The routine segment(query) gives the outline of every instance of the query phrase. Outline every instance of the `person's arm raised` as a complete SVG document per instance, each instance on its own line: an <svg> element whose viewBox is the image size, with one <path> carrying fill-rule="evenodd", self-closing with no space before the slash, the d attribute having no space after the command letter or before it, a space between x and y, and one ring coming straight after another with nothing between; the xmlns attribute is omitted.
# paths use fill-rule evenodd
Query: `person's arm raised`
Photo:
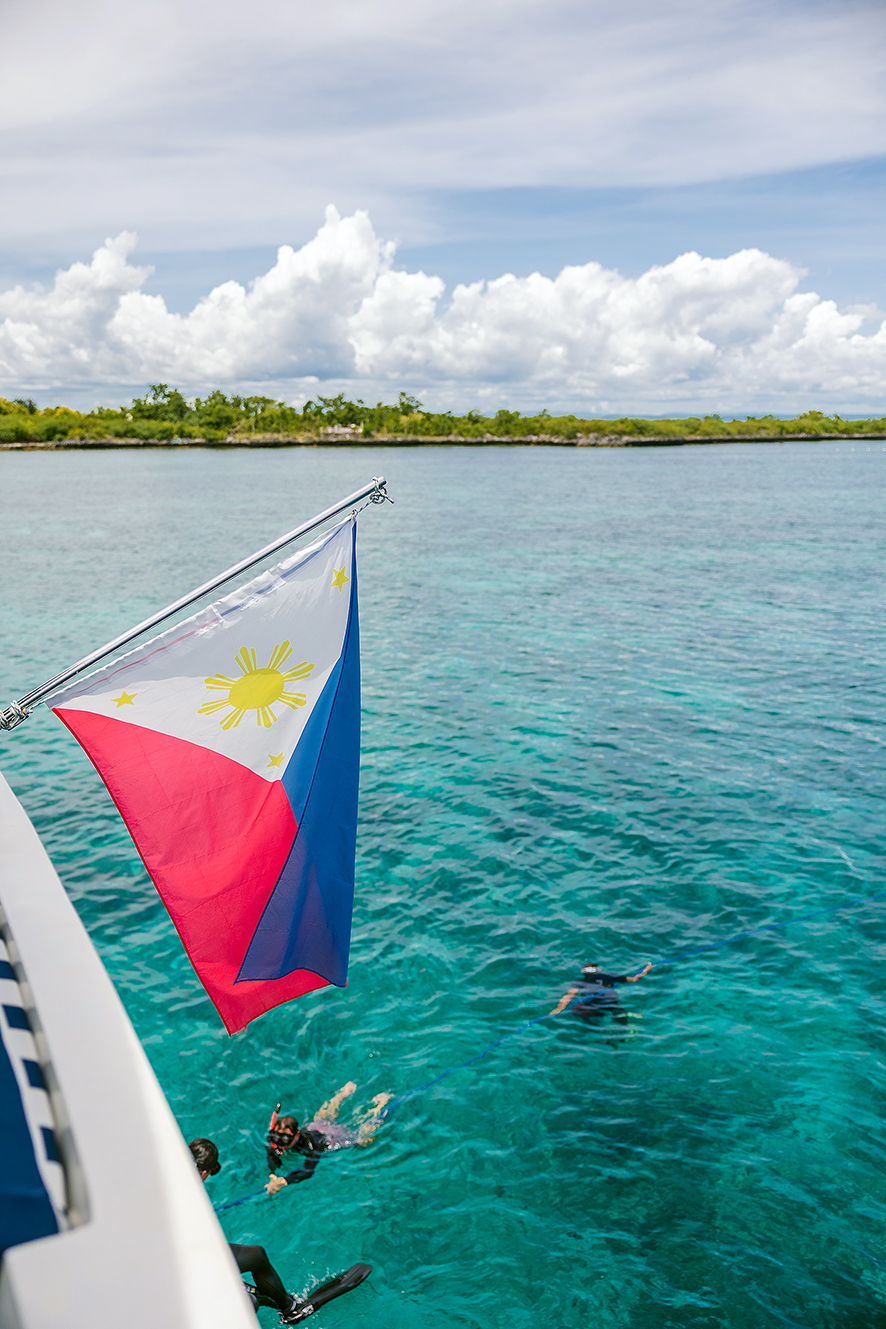
<svg viewBox="0 0 886 1329"><path fill-rule="evenodd" d="M626 981L633 983L643 977L654 967L653 963L649 962L642 971L632 976L627 977Z"/></svg>

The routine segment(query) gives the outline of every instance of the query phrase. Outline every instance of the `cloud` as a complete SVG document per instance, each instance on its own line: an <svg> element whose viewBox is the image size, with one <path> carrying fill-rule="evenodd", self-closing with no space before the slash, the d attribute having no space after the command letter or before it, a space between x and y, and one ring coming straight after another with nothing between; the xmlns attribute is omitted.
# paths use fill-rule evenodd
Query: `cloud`
<svg viewBox="0 0 886 1329"><path fill-rule="evenodd" d="M298 250L283 245L272 268L245 287L233 280L216 287L185 316L169 312L162 298L141 291L149 271L128 261L136 240L129 232L108 241L85 263L60 271L51 290L18 288L0 295L0 384L6 392L66 390L166 381L190 390L239 386L298 395L299 385L320 380L365 397L416 389L429 404L455 405L496 396L517 405L573 405L585 411L662 411L673 408L793 411L817 402L838 409L882 408L886 382L886 324L863 334L866 311L843 311L814 293L798 293L801 269L754 248L718 260L690 252L631 279L593 262L564 268L557 277L505 275L455 288L448 299L442 280L429 274L396 270L394 245L378 237L366 212L342 218L332 206L315 237Z"/></svg>
<svg viewBox="0 0 886 1329"><path fill-rule="evenodd" d="M876 0L622 0L383 0L374 6L339 0L309 7L284 0L253 0L247 12L232 0L135 0L124 6L105 0L32 0L14 7L4 30L4 77L0 86L0 164L12 206L0 213L0 231L8 237L129 223L168 247L260 243L307 223L328 196L369 206L386 220L409 213L413 242L434 232L434 217L405 198L436 190L667 185L789 170L886 153L886 9Z"/></svg>

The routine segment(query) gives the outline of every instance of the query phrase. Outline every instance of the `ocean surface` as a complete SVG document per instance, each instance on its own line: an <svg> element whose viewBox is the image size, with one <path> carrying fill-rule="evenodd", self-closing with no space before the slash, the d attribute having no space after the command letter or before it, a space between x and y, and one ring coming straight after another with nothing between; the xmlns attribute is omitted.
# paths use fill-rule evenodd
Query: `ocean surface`
<svg viewBox="0 0 886 1329"><path fill-rule="evenodd" d="M231 1240L261 1242L296 1293L361 1259L375 1266L368 1284L321 1312L320 1329L630 1327L886 1326L886 1121L884 1115L886 900L743 939L667 966L669 956L884 890L883 685L886 447L842 442L614 450L488 448L2 453L3 704L380 472L396 503L361 516L359 539L364 725L355 917L349 986L306 996L228 1039L98 778L68 732L45 709L0 742L3 769L34 821L121 995L185 1135L215 1138L225 1166L209 1186L217 1204L256 1190L266 1178L262 1137L275 1102L304 1121L348 1079L359 1086L340 1116L347 1125L376 1093L414 1089L554 1005L587 960L621 973L657 961L648 979L620 990L628 1021L587 1026L569 1013L535 1026L403 1104L372 1145L323 1159L312 1182L222 1213Z"/></svg>

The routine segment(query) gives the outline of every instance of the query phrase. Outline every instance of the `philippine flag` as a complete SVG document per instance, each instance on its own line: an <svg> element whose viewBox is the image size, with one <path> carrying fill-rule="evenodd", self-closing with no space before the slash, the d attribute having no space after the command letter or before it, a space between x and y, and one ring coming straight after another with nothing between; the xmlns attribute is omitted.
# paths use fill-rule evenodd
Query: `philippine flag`
<svg viewBox="0 0 886 1329"><path fill-rule="evenodd" d="M104 781L167 908L196 971L231 1034L271 1007L327 984L345 985L353 899L359 763L360 695L355 519L351 517L302 551L196 615L54 697L51 707L80 742Z"/></svg>

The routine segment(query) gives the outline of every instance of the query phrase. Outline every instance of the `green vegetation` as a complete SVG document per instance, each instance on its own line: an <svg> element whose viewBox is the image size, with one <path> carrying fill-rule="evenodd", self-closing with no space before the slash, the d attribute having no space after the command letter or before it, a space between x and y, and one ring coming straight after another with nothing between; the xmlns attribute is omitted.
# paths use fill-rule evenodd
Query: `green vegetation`
<svg viewBox="0 0 886 1329"><path fill-rule="evenodd" d="M546 411L527 417L516 411L500 410L490 417L473 410L464 415L427 411L416 398L401 392L397 403L368 406L361 400L349 401L341 394L308 401L301 410L265 396L226 396L218 389L202 399L187 400L181 392L164 384L153 384L148 394L119 409L100 407L86 414L61 406L40 410L31 399L0 400L0 442L51 442L82 439L199 440L207 441L316 440L326 431L362 426L362 439L461 438L466 440L539 438L574 442L590 435L639 439L750 438L786 438L799 435L818 437L886 434L886 419L847 420L812 410L786 421L770 415L725 421L718 415L665 420L624 417L619 420L578 418L574 415L552 416Z"/></svg>

